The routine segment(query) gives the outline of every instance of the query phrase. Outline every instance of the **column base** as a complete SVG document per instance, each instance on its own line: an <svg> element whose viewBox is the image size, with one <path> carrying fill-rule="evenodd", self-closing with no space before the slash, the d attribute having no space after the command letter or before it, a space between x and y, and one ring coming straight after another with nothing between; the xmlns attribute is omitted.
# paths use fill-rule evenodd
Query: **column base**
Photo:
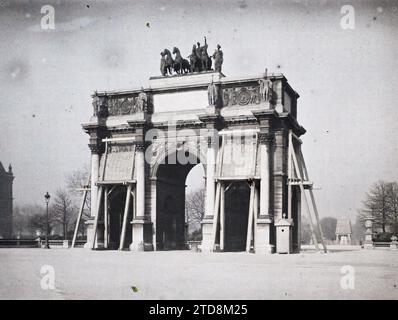
<svg viewBox="0 0 398 320"><path fill-rule="evenodd" d="M93 243L88 241L84 244L83 248L86 249L90 249L88 250L92 249L93 244L91 244Z"/></svg>
<svg viewBox="0 0 398 320"><path fill-rule="evenodd" d="M202 242L200 246L201 253L202 252L213 252L214 250L212 238L213 236L213 218L211 217L205 217L202 221L201 223L202 227Z"/></svg>
<svg viewBox="0 0 398 320"><path fill-rule="evenodd" d="M93 242L94 224L94 219L95 218L91 217L84 223L87 225L87 231L86 229L87 236L87 240L83 247L86 249L93 249Z"/></svg>
<svg viewBox="0 0 398 320"><path fill-rule="evenodd" d="M255 248L255 253L258 254L274 254L275 252L275 246L270 244L269 245L257 246Z"/></svg>
<svg viewBox="0 0 398 320"><path fill-rule="evenodd" d="M149 237L145 237L145 234L152 231L152 222L149 221L144 218L137 218L132 221L131 220L132 228L132 242L129 247L129 250L135 252L149 251L153 251L154 249L153 244L146 241L145 240Z"/></svg>
<svg viewBox="0 0 398 320"><path fill-rule="evenodd" d="M257 254L270 254L274 253L275 247L274 245L270 244L270 228L272 221L271 219L258 219L257 221L256 228L254 246L254 252Z"/></svg>

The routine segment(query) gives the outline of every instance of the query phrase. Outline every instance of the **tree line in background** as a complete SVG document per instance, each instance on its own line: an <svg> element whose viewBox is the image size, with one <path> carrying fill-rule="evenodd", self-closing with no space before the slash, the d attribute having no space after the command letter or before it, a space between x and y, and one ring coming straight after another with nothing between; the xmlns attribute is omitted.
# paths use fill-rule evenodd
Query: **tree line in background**
<svg viewBox="0 0 398 320"><path fill-rule="evenodd" d="M59 189L51 196L49 204L49 232L50 238L67 239L71 239L75 226L77 217L82 194L83 193L77 189L85 187L89 173L87 168L75 171L67 175L65 181L65 186ZM15 205L13 212L13 224L14 236L22 238L28 238L40 236L44 237L46 233L46 225L47 221L45 205L30 204L24 205ZM90 197L88 196L86 202L85 210L83 212L82 222L79 227L79 237L84 238L86 233L85 221L89 217L90 205ZM43 204L44 202L44 194L43 196Z"/></svg>
<svg viewBox="0 0 398 320"><path fill-rule="evenodd" d="M365 220L366 217L373 217L373 222L374 236L375 240L386 241L390 241L393 234L398 236L398 182L392 182L380 181L372 185L363 202L363 207L359 212L358 216L361 221Z"/></svg>

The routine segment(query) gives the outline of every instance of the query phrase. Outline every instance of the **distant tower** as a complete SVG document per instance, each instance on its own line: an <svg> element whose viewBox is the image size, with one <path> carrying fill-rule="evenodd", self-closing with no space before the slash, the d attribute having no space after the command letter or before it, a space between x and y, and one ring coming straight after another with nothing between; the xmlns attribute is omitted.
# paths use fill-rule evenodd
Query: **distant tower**
<svg viewBox="0 0 398 320"><path fill-rule="evenodd" d="M13 211L13 194L12 190L14 178L11 165L9 165L8 171L6 171L0 161L0 238L11 238L13 232L12 227L13 223L13 219L12 215Z"/></svg>
<svg viewBox="0 0 398 320"><path fill-rule="evenodd" d="M337 222L336 229L336 244L340 244L342 245L347 244L351 244L351 235L352 233L351 222L349 218L339 218Z"/></svg>

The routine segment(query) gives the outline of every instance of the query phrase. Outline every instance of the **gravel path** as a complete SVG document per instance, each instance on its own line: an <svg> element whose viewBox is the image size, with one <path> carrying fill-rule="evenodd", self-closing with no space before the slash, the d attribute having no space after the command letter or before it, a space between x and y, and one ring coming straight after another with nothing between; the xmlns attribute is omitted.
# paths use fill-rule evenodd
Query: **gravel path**
<svg viewBox="0 0 398 320"><path fill-rule="evenodd" d="M380 250L337 251L327 254L306 252L292 255L260 255L241 253L220 253L208 254L185 251L153 252L143 252L139 253L110 251L88 251L84 249L0 249L0 299L398 299L398 251ZM40 272L42 265L51 265L55 271L55 290L43 290L40 284L43 276ZM340 282L343 276L340 269L346 265L352 266L355 271L355 289L342 289Z"/></svg>

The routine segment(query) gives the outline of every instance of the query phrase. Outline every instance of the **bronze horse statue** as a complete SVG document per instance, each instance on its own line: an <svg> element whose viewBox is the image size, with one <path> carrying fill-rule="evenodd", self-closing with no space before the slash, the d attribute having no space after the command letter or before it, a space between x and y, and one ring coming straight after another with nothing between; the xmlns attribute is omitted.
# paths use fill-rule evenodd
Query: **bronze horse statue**
<svg viewBox="0 0 398 320"><path fill-rule="evenodd" d="M164 76L166 76L168 72L171 76L172 74L172 69L174 65L174 61L170 52L168 49L164 49L163 53L165 57L163 58L165 59L164 64L164 71L165 69Z"/></svg>
<svg viewBox="0 0 398 320"><path fill-rule="evenodd" d="M173 54L175 54L175 58L174 60L173 67L174 71L178 74L182 74L187 73L191 70L190 64L187 59L183 59L178 48L174 46L173 50Z"/></svg>
<svg viewBox="0 0 398 320"><path fill-rule="evenodd" d="M201 64L199 58L198 59L197 48L195 44L194 43L191 54L188 56L190 63L190 72L199 72L201 68Z"/></svg>

